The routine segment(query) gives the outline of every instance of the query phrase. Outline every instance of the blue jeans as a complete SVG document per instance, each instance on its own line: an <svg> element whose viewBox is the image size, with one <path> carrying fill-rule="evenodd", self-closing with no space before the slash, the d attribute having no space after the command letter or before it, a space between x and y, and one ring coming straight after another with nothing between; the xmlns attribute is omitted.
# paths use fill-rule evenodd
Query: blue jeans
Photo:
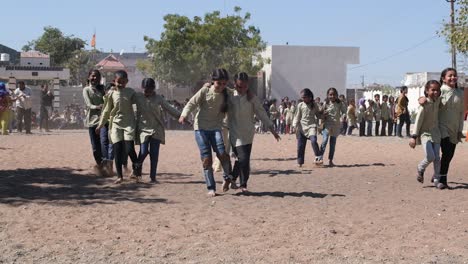
<svg viewBox="0 0 468 264"><path fill-rule="evenodd" d="M138 158L138 162L142 164L149 153L150 156L150 177L153 181L154 180L156 179L156 175L158 162L160 145L161 141L157 139L153 138L148 138L145 142L141 143L140 150Z"/></svg>
<svg viewBox="0 0 468 264"><path fill-rule="evenodd" d="M366 121L367 129L367 136L372 136L372 130L373 122L371 121Z"/></svg>
<svg viewBox="0 0 468 264"><path fill-rule="evenodd" d="M307 140L308 139L310 139L312 147L313 150L316 157L320 156L320 152L319 147L317 141L317 136L310 136L310 138L308 138L304 135L298 131L297 136L297 163L301 165L304 164L305 151Z"/></svg>
<svg viewBox="0 0 468 264"><path fill-rule="evenodd" d="M329 136L329 132L327 128L325 128L324 130L323 128L322 134L323 138L320 150L320 160L324 159L323 158L324 153L325 153L328 140L330 140L330 145L329 156L329 160L333 160L335 149L337 137L333 136Z"/></svg>
<svg viewBox="0 0 468 264"><path fill-rule="evenodd" d="M222 134L221 130L217 129L218 130L195 130L195 139L199 148L201 158L203 162L203 169L204 175L208 190L216 191L216 184L214 179L214 175L212 165L212 150L216 153L221 162L223 169L223 177L225 180L229 179L230 171L231 164L230 163L229 157L225 150Z"/></svg>
<svg viewBox="0 0 468 264"><path fill-rule="evenodd" d="M101 128L100 133L100 142L101 146L102 158L104 160L113 160L112 145L109 141L108 130L108 124L107 124Z"/></svg>

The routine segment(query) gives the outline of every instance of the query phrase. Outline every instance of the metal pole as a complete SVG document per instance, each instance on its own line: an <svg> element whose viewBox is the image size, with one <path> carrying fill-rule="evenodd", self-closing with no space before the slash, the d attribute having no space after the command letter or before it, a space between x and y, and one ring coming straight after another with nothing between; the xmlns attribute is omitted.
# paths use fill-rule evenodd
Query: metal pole
<svg viewBox="0 0 468 264"><path fill-rule="evenodd" d="M446 0L447 3L448 1L451 5L451 11L450 15L451 19L451 35L450 39L452 58L452 68L456 69L456 49L454 41L455 23L455 7L454 7L456 0Z"/></svg>

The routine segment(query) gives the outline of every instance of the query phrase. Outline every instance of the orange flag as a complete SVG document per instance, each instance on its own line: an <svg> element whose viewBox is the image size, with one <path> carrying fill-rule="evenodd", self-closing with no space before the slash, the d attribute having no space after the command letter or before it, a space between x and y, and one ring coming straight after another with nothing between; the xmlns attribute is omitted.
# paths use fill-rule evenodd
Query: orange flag
<svg viewBox="0 0 468 264"><path fill-rule="evenodd" d="M96 46L96 36L94 33L90 44L91 46L91 47L95 48Z"/></svg>

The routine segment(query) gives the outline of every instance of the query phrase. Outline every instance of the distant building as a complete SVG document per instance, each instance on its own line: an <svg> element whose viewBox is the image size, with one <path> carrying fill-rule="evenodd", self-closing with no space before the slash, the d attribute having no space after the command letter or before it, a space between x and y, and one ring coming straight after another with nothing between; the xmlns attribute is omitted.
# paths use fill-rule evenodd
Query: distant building
<svg viewBox="0 0 468 264"><path fill-rule="evenodd" d="M123 70L127 71L129 82L126 86L133 88L140 88L142 79L146 77L144 73L137 69L136 65L139 60L148 60L148 53L109 53L103 52L101 53L97 53L99 63L95 66L99 69L104 69L107 67L103 67L103 63L108 65L107 69L114 68L113 70L108 70L109 73L114 72L122 67L120 65L116 66L118 63L124 66ZM111 77L108 75L105 81L109 82ZM114 66L110 67L111 63Z"/></svg>
<svg viewBox="0 0 468 264"><path fill-rule="evenodd" d="M359 64L359 47L340 47L308 46L274 45L268 47L262 55L263 58L267 60L263 68L265 75L265 87L263 92L261 88L256 93L262 98L282 98L287 96L291 99L298 99L300 91L304 88L308 88L312 90L315 96L323 98L328 88L335 87L340 94L346 94L347 64Z"/></svg>
<svg viewBox="0 0 468 264"><path fill-rule="evenodd" d="M441 72L410 72L405 74L403 84L408 87L408 97L409 101L408 108L410 112L416 111L419 106L418 99L419 97L424 96L425 84L430 80L435 80L440 81ZM458 72L458 82L461 87L466 87L468 84L468 76L461 72ZM468 98L468 94L465 92L465 111L467 108Z"/></svg>
<svg viewBox="0 0 468 264"><path fill-rule="evenodd" d="M42 53L38 51L29 51L27 52L21 52L20 59L20 66L25 66L25 67L29 66L32 67L50 67L50 56L47 54Z"/></svg>

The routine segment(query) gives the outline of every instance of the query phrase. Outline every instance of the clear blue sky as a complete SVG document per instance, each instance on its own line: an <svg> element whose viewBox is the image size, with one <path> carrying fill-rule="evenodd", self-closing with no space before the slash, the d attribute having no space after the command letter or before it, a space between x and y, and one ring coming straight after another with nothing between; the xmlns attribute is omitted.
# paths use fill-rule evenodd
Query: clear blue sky
<svg viewBox="0 0 468 264"><path fill-rule="evenodd" d="M280 45L288 42L292 45L360 46L360 60L362 65L377 61L381 62L354 69L350 69L360 65L349 65L348 86L359 84L363 75L366 83L378 82L399 85L406 72L431 71L438 71L450 65L449 48L443 38L437 37L429 40L440 29L443 19L449 19L449 4L444 0L301 0L278 1L258 0L169 0L101 1L81 0L77 1L31 0L6 0L1 3L2 23L0 37L0 43L18 50L30 40L35 39L43 33L43 27L48 25L59 28L67 35L73 35L89 41L96 29L97 41L97 48L106 51L145 51L144 34L158 39L163 29L163 16L171 12L190 17L201 16L208 12L218 10L225 14L233 14L233 6L240 6L243 10L251 13L251 24L260 28L263 39L269 44ZM422 44L387 60L379 60L420 44Z"/></svg>

